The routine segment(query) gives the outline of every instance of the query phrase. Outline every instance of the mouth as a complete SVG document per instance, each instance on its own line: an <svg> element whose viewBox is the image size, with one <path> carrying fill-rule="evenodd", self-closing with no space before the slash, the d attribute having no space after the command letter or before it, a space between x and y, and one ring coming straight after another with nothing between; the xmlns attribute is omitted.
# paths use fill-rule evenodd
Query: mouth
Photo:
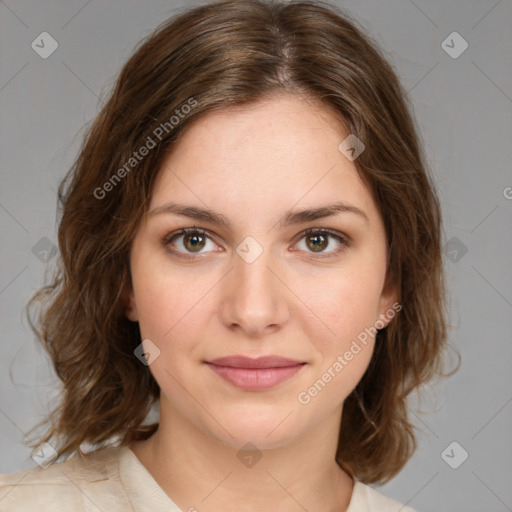
<svg viewBox="0 0 512 512"><path fill-rule="evenodd" d="M243 356L232 356L220 358L205 362L217 375L232 385L239 388L252 391L269 389L289 379L299 372L307 363L303 361L295 360L272 355L255 358L250 358Z"/></svg>

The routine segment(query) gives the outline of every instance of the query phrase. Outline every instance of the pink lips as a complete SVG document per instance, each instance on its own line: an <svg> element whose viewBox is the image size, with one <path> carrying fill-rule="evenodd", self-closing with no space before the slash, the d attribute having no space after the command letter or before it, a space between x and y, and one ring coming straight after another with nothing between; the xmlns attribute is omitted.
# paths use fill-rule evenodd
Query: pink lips
<svg viewBox="0 0 512 512"><path fill-rule="evenodd" d="M300 361L284 358L277 356L265 356L254 359L242 356L231 356L217 359L205 362L209 367L221 377L233 385L248 390L260 390L270 388L290 378L298 372L306 363Z"/></svg>

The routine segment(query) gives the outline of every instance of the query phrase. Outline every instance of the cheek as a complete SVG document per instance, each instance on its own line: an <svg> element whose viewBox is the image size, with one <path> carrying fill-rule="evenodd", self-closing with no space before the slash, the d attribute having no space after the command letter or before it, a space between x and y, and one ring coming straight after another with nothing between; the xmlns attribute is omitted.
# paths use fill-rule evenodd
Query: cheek
<svg viewBox="0 0 512 512"><path fill-rule="evenodd" d="M142 339L150 338L170 362L176 361L186 352L188 356L194 356L196 340L201 340L201 332L206 333L209 314L206 308L211 308L209 291L215 283L211 279L191 278L190 272L185 273L175 268L172 273L153 270L159 266L141 268L134 280L134 288L136 292L140 331ZM160 264L160 268L169 268L164 266Z"/></svg>
<svg viewBox="0 0 512 512"><path fill-rule="evenodd" d="M167 332L173 327L175 314L179 313L176 308L180 306L172 290L162 285L165 281L147 273L147 279L142 279L137 292L137 308L139 319L139 324L142 336L161 340L165 337ZM136 282L133 287L137 287Z"/></svg>
<svg viewBox="0 0 512 512"><path fill-rule="evenodd" d="M308 321L304 321L303 327L321 351L331 352L345 350L358 335L374 325L378 317L378 310L381 287L381 276L374 270L369 272L368 268L362 268L336 274L330 273L327 280L318 279L315 287L305 281L299 293L304 302L315 314L316 322L309 321L312 315L308 315ZM318 285L323 282L323 286Z"/></svg>
<svg viewBox="0 0 512 512"><path fill-rule="evenodd" d="M302 328L315 351L314 371L310 379L306 382L297 398L300 404L315 403L320 415L328 413L333 407L341 404L356 386L366 372L374 351L376 330L374 326L378 317L376 314L380 289L375 283L380 281L375 276L355 272L329 280L329 288L323 293L310 293L308 299L304 300L320 320L312 322L303 317Z"/></svg>

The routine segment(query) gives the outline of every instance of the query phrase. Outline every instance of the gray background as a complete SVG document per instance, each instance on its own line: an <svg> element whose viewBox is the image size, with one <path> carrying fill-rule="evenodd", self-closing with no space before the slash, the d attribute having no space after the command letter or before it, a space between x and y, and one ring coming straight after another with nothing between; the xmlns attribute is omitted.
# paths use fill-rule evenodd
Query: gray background
<svg viewBox="0 0 512 512"><path fill-rule="evenodd" d="M410 94L431 167L434 171L445 215L445 259L450 295L451 324L450 339L463 358L458 374L434 386L426 386L419 416L417 402L410 404L418 429L419 448L400 475L379 490L423 512L460 511L512 512L512 379L511 375L512 289L511 245L512 193L511 152L512 132L512 5L510 0L452 1L392 0L387 2L352 0L337 3L350 12L384 48ZM56 381L23 316L23 307L33 292L41 285L55 256L42 252L51 247L45 237L56 243L56 188L75 157L86 123L94 118L121 67L137 43L179 7L195 5L199 2L113 0L34 1L0 0L0 148L1 168L0 217L2 231L0 289L1 340L0 401L0 474L35 466L28 448L21 443L22 435L40 419L56 389ZM58 41L58 49L45 60L30 47L33 40L45 30ZM470 45L459 57L453 59L440 44L456 30ZM466 450L470 457L456 469L452 469L440 455L454 440L461 446L447 452L453 466ZM460 41L447 39L454 52L460 49Z"/></svg>

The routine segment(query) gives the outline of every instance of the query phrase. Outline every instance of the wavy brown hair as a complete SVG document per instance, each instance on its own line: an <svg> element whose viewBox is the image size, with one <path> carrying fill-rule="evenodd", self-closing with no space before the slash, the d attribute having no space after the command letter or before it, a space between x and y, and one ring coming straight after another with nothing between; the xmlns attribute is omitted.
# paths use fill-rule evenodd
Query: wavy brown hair
<svg viewBox="0 0 512 512"><path fill-rule="evenodd" d="M441 209L427 168L407 96L394 71L377 46L347 13L321 1L276 2L228 0L199 6L179 13L161 25L139 45L122 69L111 94L87 132L76 160L58 189L61 218L58 233L60 255L52 282L37 292L27 306L30 324L51 358L56 373L63 385L59 404L44 422L48 430L31 445L52 440L60 455L69 455L86 442L98 447L116 436L122 445L151 436L159 425L145 422L149 410L159 397L159 388L148 367L140 363L133 351L141 342L138 325L125 317L125 291L130 284L128 255L133 236L150 203L153 184L166 155L189 124L215 109L248 105L278 93L296 94L335 113L367 148L353 163L374 197L384 219L388 242L388 277L395 280L403 308L390 325L378 332L374 354L364 376L344 404L336 461L364 483L385 483L401 469L416 448L414 429L407 416L406 397L435 374L443 374L446 343L445 295L441 246ZM148 144L148 135L157 145L134 165L126 166L137 149ZM37 320L30 320L31 308L39 304Z"/></svg>

